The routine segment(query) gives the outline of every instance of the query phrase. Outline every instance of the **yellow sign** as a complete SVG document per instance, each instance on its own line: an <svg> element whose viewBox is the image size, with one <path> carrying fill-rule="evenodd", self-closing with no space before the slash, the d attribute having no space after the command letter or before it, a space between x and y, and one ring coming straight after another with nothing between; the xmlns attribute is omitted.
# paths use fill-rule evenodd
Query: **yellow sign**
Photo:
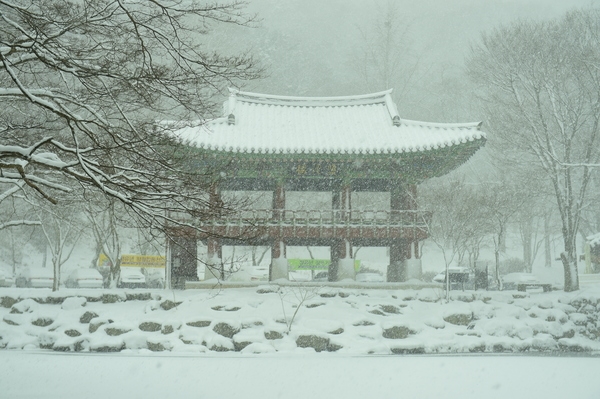
<svg viewBox="0 0 600 399"><path fill-rule="evenodd" d="M165 268L166 260L164 256L148 255L138 255L129 254L121 256L121 260L120 267L155 268ZM111 263L107 256L101 253L98 259L98 267L110 267Z"/></svg>
<svg viewBox="0 0 600 399"><path fill-rule="evenodd" d="M99 268L110 268L112 265L112 263L106 255L102 253L100 253L97 263Z"/></svg>
<svg viewBox="0 0 600 399"><path fill-rule="evenodd" d="M151 268L164 268L165 266L166 260L164 256L146 255L133 255L130 254L126 255L122 255L120 267L128 267Z"/></svg>

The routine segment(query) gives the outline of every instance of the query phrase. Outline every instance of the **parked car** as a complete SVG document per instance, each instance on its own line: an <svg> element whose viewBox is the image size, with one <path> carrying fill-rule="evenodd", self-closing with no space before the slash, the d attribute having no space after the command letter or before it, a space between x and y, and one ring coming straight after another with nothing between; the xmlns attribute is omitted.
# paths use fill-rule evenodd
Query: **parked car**
<svg viewBox="0 0 600 399"><path fill-rule="evenodd" d="M89 268L81 268L72 271L69 275L65 282L65 286L68 288L103 288L103 278L99 271L95 269Z"/></svg>
<svg viewBox="0 0 600 399"><path fill-rule="evenodd" d="M475 289L475 276L472 270L468 268L464 267L450 267L448 271L450 278L450 289ZM433 277L432 282L444 284L446 283L446 271L444 270L439 273Z"/></svg>
<svg viewBox="0 0 600 399"><path fill-rule="evenodd" d="M10 272L6 271L0 269L0 287L11 287L15 282L13 275Z"/></svg>
<svg viewBox="0 0 600 399"><path fill-rule="evenodd" d="M358 282L385 282L385 279L383 275L379 273L373 272L360 272L356 274L355 279Z"/></svg>
<svg viewBox="0 0 600 399"><path fill-rule="evenodd" d="M543 283L534 275L530 273L510 273L501 277L503 285L503 290L516 290L520 288L524 290L529 286L535 287L539 287L549 291L551 287L551 284Z"/></svg>
<svg viewBox="0 0 600 399"><path fill-rule="evenodd" d="M16 279L15 278L16 287L23 288L52 288L54 281L54 273L52 268L26 268L20 272Z"/></svg>
<svg viewBox="0 0 600 399"><path fill-rule="evenodd" d="M452 267L447 270L450 275L450 282L454 283L458 282L463 283L468 281L472 278L471 273L469 269L464 267ZM432 282L442 283L446 283L446 271L444 270L433 277Z"/></svg>
<svg viewBox="0 0 600 399"><path fill-rule="evenodd" d="M117 288L142 288L146 287L146 278L142 273L140 269L136 268L125 267L120 269L120 273L117 282Z"/></svg>
<svg viewBox="0 0 600 399"><path fill-rule="evenodd" d="M316 273L312 281L317 282L327 282L328 280L328 273L327 271L324 271Z"/></svg>
<svg viewBox="0 0 600 399"><path fill-rule="evenodd" d="M146 281L146 288L157 288L161 289L165 287L165 280L164 276L165 272L164 269L159 269L145 268L141 270L145 277Z"/></svg>
<svg viewBox="0 0 600 399"><path fill-rule="evenodd" d="M251 276L251 281L268 281L269 273L269 268L267 267L258 266L256 267L252 267L250 274Z"/></svg>
<svg viewBox="0 0 600 399"><path fill-rule="evenodd" d="M311 279L311 274L309 270L299 270L297 271L290 271L289 274L289 280L292 281L299 282L303 282L310 281Z"/></svg>

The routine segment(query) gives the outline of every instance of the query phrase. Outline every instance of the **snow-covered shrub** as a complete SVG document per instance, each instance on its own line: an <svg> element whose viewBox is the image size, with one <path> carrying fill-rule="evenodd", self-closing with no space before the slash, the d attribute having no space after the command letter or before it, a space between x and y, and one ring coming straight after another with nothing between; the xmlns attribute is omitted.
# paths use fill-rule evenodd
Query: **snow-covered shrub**
<svg viewBox="0 0 600 399"><path fill-rule="evenodd" d="M80 308L86 306L87 300L85 297L69 297L64 300L61 306L61 309L66 310L72 310Z"/></svg>

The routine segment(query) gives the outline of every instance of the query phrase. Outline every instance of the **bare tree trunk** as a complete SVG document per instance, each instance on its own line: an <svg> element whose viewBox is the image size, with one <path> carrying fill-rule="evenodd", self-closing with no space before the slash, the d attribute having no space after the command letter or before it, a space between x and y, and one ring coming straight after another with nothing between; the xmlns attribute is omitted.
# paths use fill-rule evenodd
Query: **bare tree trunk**
<svg viewBox="0 0 600 399"><path fill-rule="evenodd" d="M565 251L561 255L561 260L563 264L564 270L564 288L565 292L567 292L579 290L579 284L577 266L577 256L575 244L575 237L565 237Z"/></svg>
<svg viewBox="0 0 600 399"><path fill-rule="evenodd" d="M467 63L470 75L488 92L484 96L488 104L486 110L493 121L492 129L503 145L523 152L525 156L517 155L511 160L516 164L535 161L553 188L553 194L561 220L564 249L561 259L564 267L565 291L574 291L578 289L576 238L584 211L590 198L588 190L593 168L600 163L600 106L597 44L600 38L600 10L575 10L550 23L521 22L482 37L482 45L476 48Z"/></svg>
<svg viewBox="0 0 600 399"><path fill-rule="evenodd" d="M497 285L499 290L502 290L503 288L502 280L500 276L500 256L501 248L500 244L502 235L502 229L494 239L494 245L495 267L495 277Z"/></svg>
<svg viewBox="0 0 600 399"><path fill-rule="evenodd" d="M521 224L521 230L523 250L523 259L527 269L527 272L531 273L533 260L532 253L532 246L533 224L533 219L528 216Z"/></svg>
<svg viewBox="0 0 600 399"><path fill-rule="evenodd" d="M12 265L12 274L15 275L16 273L16 266L17 262L16 257L16 253L15 248L17 248L15 244L14 235L15 234L12 234L10 235L11 239L11 248L10 246Z"/></svg>
<svg viewBox="0 0 600 399"><path fill-rule="evenodd" d="M42 262L42 267L45 268L47 264L47 242L45 242L44 245L44 250Z"/></svg>
<svg viewBox="0 0 600 399"><path fill-rule="evenodd" d="M566 292L575 291L579 289L579 283L577 271L576 261L570 260L567 254L564 251L560 256L563 263L564 269L564 289Z"/></svg>
<svg viewBox="0 0 600 399"><path fill-rule="evenodd" d="M551 248L550 231L549 216L545 214L544 221L544 237L545 259L545 267L550 268L552 265L552 253Z"/></svg>

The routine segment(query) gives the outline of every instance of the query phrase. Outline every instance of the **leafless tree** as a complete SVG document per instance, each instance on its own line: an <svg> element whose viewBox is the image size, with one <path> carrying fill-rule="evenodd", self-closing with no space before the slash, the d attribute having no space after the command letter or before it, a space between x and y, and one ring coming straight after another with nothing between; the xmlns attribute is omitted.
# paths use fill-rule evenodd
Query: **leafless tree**
<svg viewBox="0 0 600 399"><path fill-rule="evenodd" d="M502 289L502 281L500 277L500 254L503 248L510 222L514 221L516 215L522 207L527 198L517 185L511 182L507 181L505 177L500 174L493 178L487 180L479 183L481 197L478 202L482 209L483 219L482 223L487 226L486 232L491 238L493 245L495 264L495 278L499 288Z"/></svg>
<svg viewBox="0 0 600 399"><path fill-rule="evenodd" d="M433 214L432 219L428 226L431 241L435 244L442 253L444 259L447 276L450 265L454 262L461 263L461 259L469 252L473 255L471 260L476 261L483 241L490 231L490 226L482 203L481 192L476 186L467 184L464 178L453 176L449 178L434 179L422 185L420 192L420 208L431 210ZM446 289L449 291L449 279L446 278ZM445 298L449 301L449 292Z"/></svg>
<svg viewBox="0 0 600 399"><path fill-rule="evenodd" d="M40 221L40 228L47 244L44 249L50 252L54 278L52 290L58 292L61 280L61 268L70 258L78 242L84 236L84 226L82 213L75 210L80 208L81 204L77 198L73 200L69 198L63 201L69 206L58 207L54 207L46 201L34 197L23 199L31 205L35 218Z"/></svg>
<svg viewBox="0 0 600 399"><path fill-rule="evenodd" d="M557 20L542 22L520 22L498 28L482 36L481 43L474 47L468 62L469 73L480 86L480 92L490 121L488 131L512 146L512 152L505 154L517 163L535 163L551 184L561 220L564 251L561 257L563 261L566 291L578 290L576 237L579 231L583 207L588 197L589 184L600 157L600 50L597 45L600 39L600 9L586 9L571 12Z"/></svg>
<svg viewBox="0 0 600 399"><path fill-rule="evenodd" d="M424 98L422 94L414 91L415 84L429 68L422 68L420 54L416 53L411 36L411 23L403 14L397 2L388 0L378 3L374 20L358 28L360 40L357 44L353 62L359 78L367 90L378 91L394 88L396 102L402 110L406 111L407 108L415 109Z"/></svg>
<svg viewBox="0 0 600 399"><path fill-rule="evenodd" d="M22 209L24 204L18 197L24 185L24 181L17 184L12 184L6 188L6 190L0 194L0 231L13 227L22 226L39 226L41 222L38 220L31 218L29 214Z"/></svg>
<svg viewBox="0 0 600 399"><path fill-rule="evenodd" d="M94 267L98 267L104 278L107 285L113 289L116 285L116 280L120 271L120 267L122 242L122 225L121 221L122 217L119 211L121 203L111 198L103 198L88 202L83 206L82 213L87 220L95 245L95 252L92 263ZM108 264L103 266L99 267L99 258L103 255L107 258Z"/></svg>
<svg viewBox="0 0 600 399"><path fill-rule="evenodd" d="M216 109L216 95L228 85L236 86L259 75L260 69L250 54L227 56L202 49L202 39L215 24L250 25L255 19L243 13L244 2L238 0L222 3L175 0L0 0L0 191L0 196L12 195L16 187L34 192L53 204L59 203L59 194L76 194L107 196L121 203L139 222L156 227L166 222L181 223L179 215L207 218L216 211L207 204L206 191L212 180L211 166L193 164L193 150L168 134L174 127L172 123L155 121L183 120L200 123L213 115Z"/></svg>

